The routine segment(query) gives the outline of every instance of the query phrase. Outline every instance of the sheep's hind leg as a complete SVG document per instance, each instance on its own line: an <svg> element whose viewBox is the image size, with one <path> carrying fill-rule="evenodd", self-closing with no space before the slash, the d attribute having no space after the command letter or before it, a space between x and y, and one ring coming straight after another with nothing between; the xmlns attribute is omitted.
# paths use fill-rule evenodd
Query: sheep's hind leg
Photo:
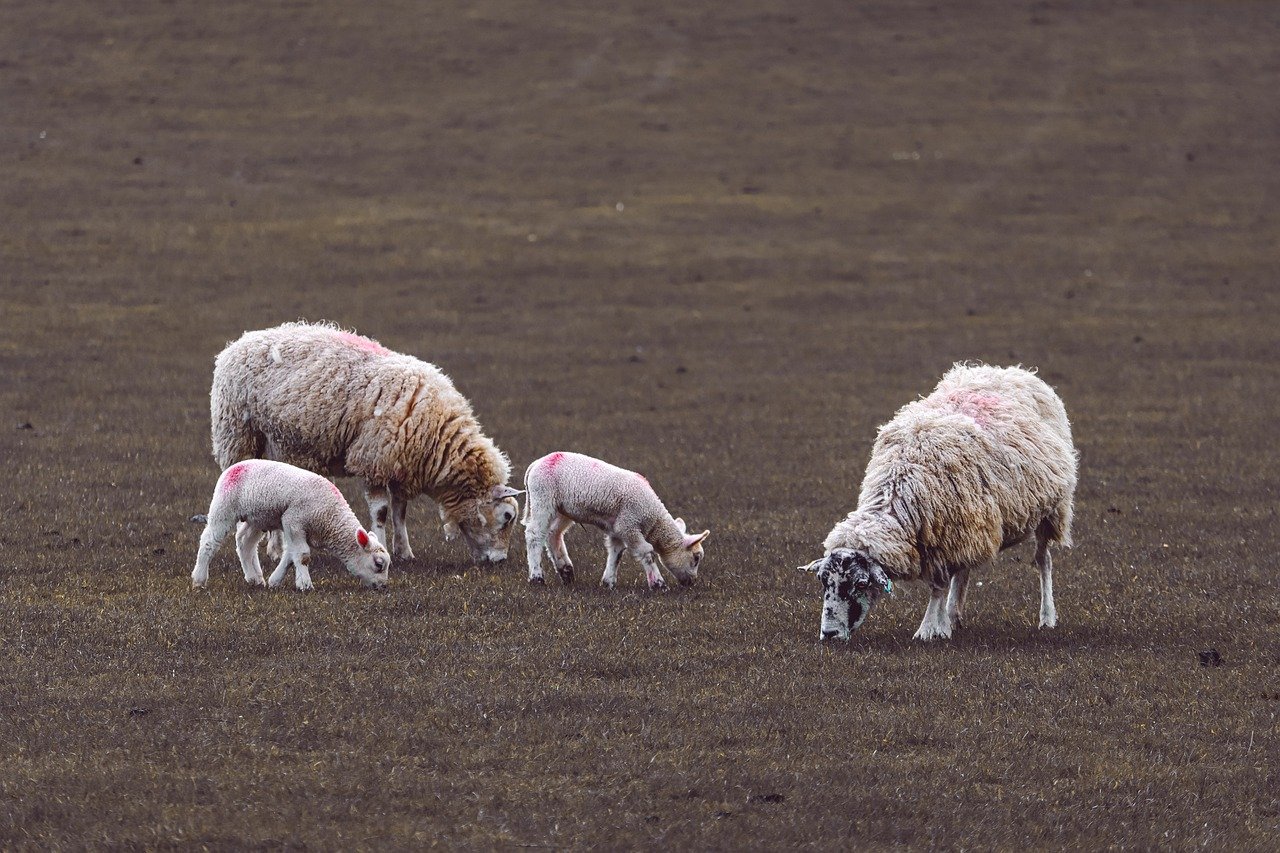
<svg viewBox="0 0 1280 853"><path fill-rule="evenodd" d="M568 554L564 539L564 535L574 523L571 519L558 513L551 523L548 533L547 544L548 552L555 568L563 583L570 584L574 581L574 569Z"/></svg>
<svg viewBox="0 0 1280 853"><path fill-rule="evenodd" d="M970 569L966 567L959 570L952 576L947 604L947 612L948 620L952 628L958 628L963 626L963 616L969 581Z"/></svg>
<svg viewBox="0 0 1280 853"><path fill-rule="evenodd" d="M237 526L236 537L236 547L246 582L252 585L261 586L266 585L258 555L258 547L264 532L247 523L242 523Z"/></svg>
<svg viewBox="0 0 1280 853"><path fill-rule="evenodd" d="M532 584L545 584L545 579L542 567L542 554L548 548L547 533L551 520L536 512L530 507L524 523L525 527L526 555L528 566L528 581Z"/></svg>
<svg viewBox="0 0 1280 853"><path fill-rule="evenodd" d="M406 524L406 519L408 500L400 494L393 488L391 494L392 519L394 526L394 531L392 535L393 543L383 543L391 547L393 558L400 560L412 560L415 556L410 546Z"/></svg>
<svg viewBox="0 0 1280 853"><path fill-rule="evenodd" d="M201 535L196 564L191 575L193 589L206 587L209 571L209 565L213 555L226 537L233 529L233 523L219 519L215 512L210 512L210 516Z"/></svg>
<svg viewBox="0 0 1280 853"><path fill-rule="evenodd" d="M386 529L390 525L394 531L394 523L391 519L391 511L392 499L389 491L386 487L369 485L365 486L365 499L369 510L371 522L369 529L383 546L389 545Z"/></svg>
<svg viewBox="0 0 1280 853"><path fill-rule="evenodd" d="M625 548L625 543L610 534L606 534L605 541L608 553L607 561L601 581L601 586L611 589L616 588L618 563L621 555Z"/></svg>
<svg viewBox="0 0 1280 853"><path fill-rule="evenodd" d="M921 624L914 636L915 639L928 641L936 639L948 639L951 635L951 626L947 617L947 585L937 588L931 588L931 597Z"/></svg>
<svg viewBox="0 0 1280 853"><path fill-rule="evenodd" d="M1041 599L1039 628L1052 628L1056 626L1056 610L1053 599L1052 562L1048 539L1037 531L1037 546L1034 560L1040 571L1041 581Z"/></svg>

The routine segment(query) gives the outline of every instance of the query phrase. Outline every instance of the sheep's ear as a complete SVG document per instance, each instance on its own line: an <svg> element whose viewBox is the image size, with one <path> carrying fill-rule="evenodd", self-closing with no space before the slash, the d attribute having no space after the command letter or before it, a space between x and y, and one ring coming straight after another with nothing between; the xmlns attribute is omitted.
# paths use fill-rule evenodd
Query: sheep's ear
<svg viewBox="0 0 1280 853"><path fill-rule="evenodd" d="M687 533L686 523L683 519L678 517L674 521L676 525L682 533Z"/></svg>
<svg viewBox="0 0 1280 853"><path fill-rule="evenodd" d="M797 567L797 571L816 573L825 561L825 557L816 560L806 565Z"/></svg>
<svg viewBox="0 0 1280 853"><path fill-rule="evenodd" d="M514 497L524 493L522 490L517 490L508 486L502 485L495 485L490 492L493 502L501 501L509 497Z"/></svg>
<svg viewBox="0 0 1280 853"><path fill-rule="evenodd" d="M370 538L364 529L360 529L357 534L357 541L362 548L369 548Z"/></svg>
<svg viewBox="0 0 1280 853"><path fill-rule="evenodd" d="M686 549L691 549L700 543L708 537L710 532L708 529L697 535L685 535L683 541L683 547Z"/></svg>
<svg viewBox="0 0 1280 853"><path fill-rule="evenodd" d="M880 566L873 566L870 573L871 582L879 587L882 593L891 593L893 586L891 580Z"/></svg>

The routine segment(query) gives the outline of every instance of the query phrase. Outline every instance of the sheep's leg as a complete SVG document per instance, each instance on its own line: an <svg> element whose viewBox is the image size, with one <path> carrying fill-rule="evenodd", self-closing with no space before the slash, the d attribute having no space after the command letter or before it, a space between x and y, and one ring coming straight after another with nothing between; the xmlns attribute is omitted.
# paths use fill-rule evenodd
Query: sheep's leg
<svg viewBox="0 0 1280 853"><path fill-rule="evenodd" d="M608 555L605 569L601 581L601 586L611 589L615 588L617 579L617 568L620 557L625 548L625 543L610 534L606 534L605 539Z"/></svg>
<svg viewBox="0 0 1280 853"><path fill-rule="evenodd" d="M386 527L390 524L394 530L394 523L391 519L391 511L392 499L390 491L385 487L366 484L365 489L365 498L369 510L371 521L369 529L384 546L389 542L386 532Z"/></svg>
<svg viewBox="0 0 1280 853"><path fill-rule="evenodd" d="M312 591L313 586L309 571L311 560L310 548L307 543L304 529L286 523L283 532L286 552L291 556L291 561L295 571L295 586L298 591Z"/></svg>
<svg viewBox="0 0 1280 853"><path fill-rule="evenodd" d="M952 577L947 605L947 611L948 621L953 629L963 626L963 615L969 581L970 568L960 568Z"/></svg>
<svg viewBox="0 0 1280 853"><path fill-rule="evenodd" d="M277 566L268 579L267 583L270 588L278 588L282 583L288 568L291 564L294 556L285 549L281 555Z"/></svg>
<svg viewBox="0 0 1280 853"><path fill-rule="evenodd" d="M948 620L946 603L948 590L946 585L938 588L931 588L931 597L921 624L913 638L923 640L945 639L951 637L951 626Z"/></svg>
<svg viewBox="0 0 1280 853"><path fill-rule="evenodd" d="M266 553L269 558L278 560L282 558L285 552L282 534L280 530L272 530L267 533L266 540Z"/></svg>
<svg viewBox="0 0 1280 853"><path fill-rule="evenodd" d="M202 588L206 586L209 572L209 565L213 555L226 537L234 528L234 523L217 518L212 511L201 535L196 564L191 575L193 588Z"/></svg>
<svg viewBox="0 0 1280 853"><path fill-rule="evenodd" d="M564 536L568 529L575 523L565 515L557 514L552 521L548 531L547 548L553 564L563 583L570 584L574 581L574 570L564 540Z"/></svg>
<svg viewBox="0 0 1280 853"><path fill-rule="evenodd" d="M391 546L393 555L396 559L411 560L415 557L410 545L406 525L406 519L408 500L393 489L391 493L392 503L392 516L394 527Z"/></svg>
<svg viewBox="0 0 1280 853"><path fill-rule="evenodd" d="M633 558L640 562L644 569L648 588L652 591L666 591L668 587L661 573L653 547L647 542L637 536L628 544L628 548Z"/></svg>
<svg viewBox="0 0 1280 853"><path fill-rule="evenodd" d="M1048 539L1037 534L1037 546L1035 556L1035 563L1040 570L1041 582L1041 599L1039 628L1051 628L1056 626L1056 610L1053 599L1052 562Z"/></svg>
<svg viewBox="0 0 1280 853"><path fill-rule="evenodd" d="M265 582L258 554L258 547L264 532L247 523L242 523L237 527L236 536L236 547L246 582L252 585L265 586Z"/></svg>

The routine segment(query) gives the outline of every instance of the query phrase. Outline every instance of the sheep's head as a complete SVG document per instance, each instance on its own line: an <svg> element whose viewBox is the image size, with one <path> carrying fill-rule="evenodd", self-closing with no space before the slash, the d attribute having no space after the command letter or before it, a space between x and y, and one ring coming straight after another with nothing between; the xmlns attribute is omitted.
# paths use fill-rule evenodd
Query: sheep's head
<svg viewBox="0 0 1280 853"><path fill-rule="evenodd" d="M472 503L469 509L464 509L456 520L446 519L446 534L460 532L475 558L482 562L499 562L506 559L519 508L516 496L524 492L503 485L493 486L486 497Z"/></svg>
<svg viewBox="0 0 1280 853"><path fill-rule="evenodd" d="M367 586L384 587L388 581L388 571L391 560L389 553L376 536L360 528L356 534L356 552L354 558L347 561L347 569Z"/></svg>
<svg viewBox="0 0 1280 853"><path fill-rule="evenodd" d="M702 543L709 535L710 531L706 530L699 534L688 534L684 519L676 518L675 522L683 537L680 546L673 551L661 554L663 564L674 573L678 581L685 586L691 585L696 580L699 567L704 555Z"/></svg>
<svg viewBox="0 0 1280 853"><path fill-rule="evenodd" d="M823 558L800 568L816 574L825 589L820 634L822 640L837 639L848 640L851 631L861 625L880 596L892 591L892 583L881 566L863 552L850 549L835 549Z"/></svg>

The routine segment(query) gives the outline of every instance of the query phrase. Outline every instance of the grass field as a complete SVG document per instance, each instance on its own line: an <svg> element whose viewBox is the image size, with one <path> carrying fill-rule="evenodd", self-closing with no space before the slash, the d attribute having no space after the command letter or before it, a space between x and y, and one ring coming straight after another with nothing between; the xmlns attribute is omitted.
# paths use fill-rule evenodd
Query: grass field
<svg viewBox="0 0 1280 853"><path fill-rule="evenodd" d="M1280 215L1280 6L1266 3L673 3L394 2L14 3L0 14L0 849L133 848L978 848L1271 849L1280 826L1280 558ZM204 593L188 589L202 513L218 473L209 452L208 390L214 354L242 331L300 318L331 320L441 365L518 470L552 449L580 450L645 473L674 512L712 533L699 586L651 596L635 562L624 561L616 593L594 587L605 555L596 535L569 534L579 584L528 587L521 541L500 567L475 569L422 502L409 510L415 561L394 566L388 592L365 592L330 559L316 562L314 594L246 589L227 546ZM826 531L852 507L876 427L962 358L1036 366L1067 404L1081 456L1074 549L1056 557L1059 629L1037 631L1038 580L1025 545L975 575L969 624L948 644L912 643L927 596L917 587L881 605L849 644L819 644L819 585L793 568L819 556Z"/></svg>

